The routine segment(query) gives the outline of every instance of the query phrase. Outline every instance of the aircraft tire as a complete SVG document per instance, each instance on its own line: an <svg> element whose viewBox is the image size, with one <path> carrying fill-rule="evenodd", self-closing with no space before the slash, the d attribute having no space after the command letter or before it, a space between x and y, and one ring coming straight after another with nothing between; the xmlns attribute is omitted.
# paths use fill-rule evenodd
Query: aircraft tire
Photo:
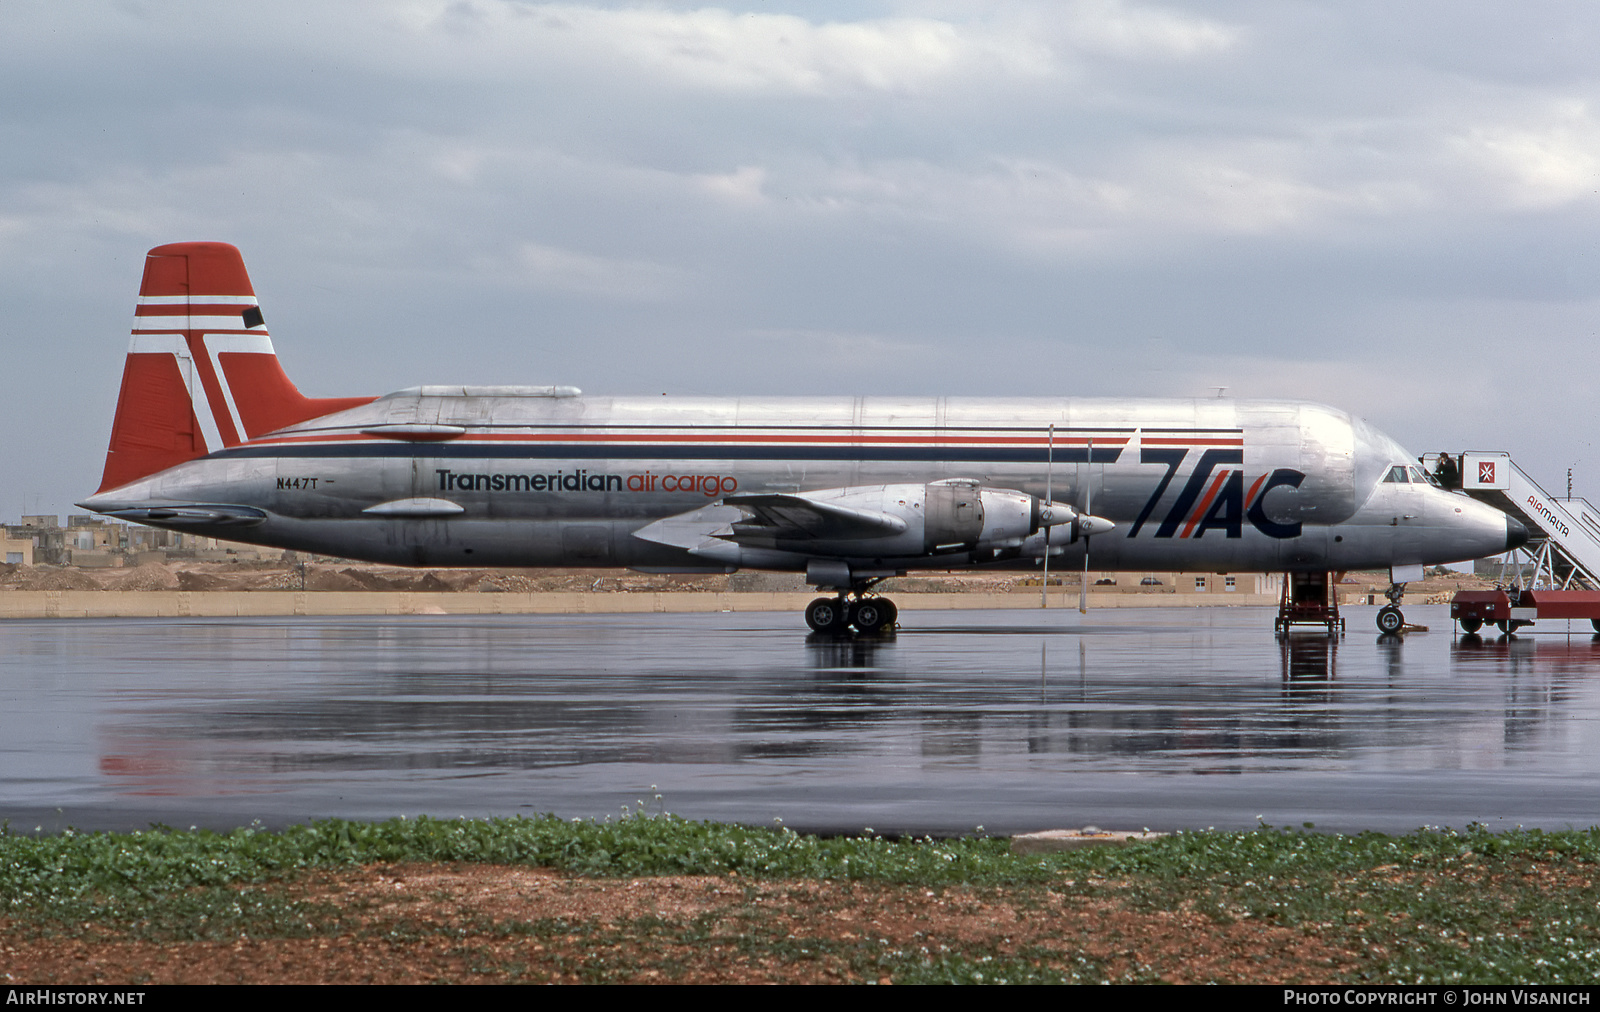
<svg viewBox="0 0 1600 1012"><path fill-rule="evenodd" d="M1591 625L1596 633L1600 635L1600 618L1591 619Z"/></svg>
<svg viewBox="0 0 1600 1012"><path fill-rule="evenodd" d="M892 620L889 610L885 608L882 599L868 598L855 602L849 609L851 623L860 633L867 634L875 633L890 625Z"/></svg>
<svg viewBox="0 0 1600 1012"><path fill-rule="evenodd" d="M1392 606L1386 606L1379 610L1376 619L1377 628L1384 634L1398 633L1404 624L1404 618L1400 609Z"/></svg>
<svg viewBox="0 0 1600 1012"><path fill-rule="evenodd" d="M877 598L878 603L887 616L883 624L883 628L888 629L894 628L898 621L898 608L889 598ZM1600 622L1597 622L1597 631L1600 631Z"/></svg>
<svg viewBox="0 0 1600 1012"><path fill-rule="evenodd" d="M813 631L820 633L838 633L844 630L847 623L847 615L842 600L824 597L813 600L805 609L805 617L808 624Z"/></svg>
<svg viewBox="0 0 1600 1012"><path fill-rule="evenodd" d="M1482 617L1472 616L1465 616L1459 619L1459 623L1463 631L1469 634L1475 634L1481 629L1484 623Z"/></svg>

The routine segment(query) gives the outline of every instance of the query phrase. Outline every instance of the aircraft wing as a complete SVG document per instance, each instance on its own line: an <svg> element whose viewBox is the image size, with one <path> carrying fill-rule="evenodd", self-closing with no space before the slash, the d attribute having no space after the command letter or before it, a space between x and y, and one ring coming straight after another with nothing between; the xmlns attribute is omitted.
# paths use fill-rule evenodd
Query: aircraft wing
<svg viewBox="0 0 1600 1012"><path fill-rule="evenodd" d="M773 493L729 496L718 503L693 511L665 518L634 532L635 537L703 554L748 538L768 540L855 540L893 536L907 531L906 520L885 512L853 507L800 494Z"/></svg>
<svg viewBox="0 0 1600 1012"><path fill-rule="evenodd" d="M727 541L719 540L732 534L732 525L748 516L743 511L719 503L656 521L634 532L632 536L648 541L696 552L720 545L727 548Z"/></svg>
<svg viewBox="0 0 1600 1012"><path fill-rule="evenodd" d="M892 536L903 533L909 528L906 520L888 513L846 506L797 494L770 493L727 496L722 502L744 511L746 518L732 523L732 540L738 540L740 535L756 535L784 540L852 540Z"/></svg>

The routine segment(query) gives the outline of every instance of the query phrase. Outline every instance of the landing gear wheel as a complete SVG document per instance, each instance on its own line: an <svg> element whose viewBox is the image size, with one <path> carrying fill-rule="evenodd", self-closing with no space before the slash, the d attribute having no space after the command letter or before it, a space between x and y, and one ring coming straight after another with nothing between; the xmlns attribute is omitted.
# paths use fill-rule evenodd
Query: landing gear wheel
<svg viewBox="0 0 1600 1012"><path fill-rule="evenodd" d="M856 602L849 607L850 622L861 634L873 634L888 626L892 618L883 606L884 602L875 598L868 598Z"/></svg>
<svg viewBox="0 0 1600 1012"><path fill-rule="evenodd" d="M805 617L808 624L813 631L820 633L839 633L845 629L847 622L847 615L843 600L836 598L817 598L805 608Z"/></svg>
<svg viewBox="0 0 1600 1012"><path fill-rule="evenodd" d="M1376 619L1377 627L1381 633L1389 634L1398 633L1404 624L1404 618L1401 610L1393 606L1384 606L1378 613Z"/></svg>
<svg viewBox="0 0 1600 1012"><path fill-rule="evenodd" d="M1484 623L1482 617L1470 616L1460 618L1459 623L1463 631L1468 634L1475 634L1481 629Z"/></svg>
<svg viewBox="0 0 1600 1012"><path fill-rule="evenodd" d="M896 626L898 619L898 607L888 598L879 598L875 600L879 607L884 611L885 617L882 628L887 629L892 629ZM1600 631L1600 624L1597 624L1597 631Z"/></svg>
<svg viewBox="0 0 1600 1012"><path fill-rule="evenodd" d="M1591 624L1594 630L1598 634L1600 634L1600 617L1595 619L1591 619Z"/></svg>

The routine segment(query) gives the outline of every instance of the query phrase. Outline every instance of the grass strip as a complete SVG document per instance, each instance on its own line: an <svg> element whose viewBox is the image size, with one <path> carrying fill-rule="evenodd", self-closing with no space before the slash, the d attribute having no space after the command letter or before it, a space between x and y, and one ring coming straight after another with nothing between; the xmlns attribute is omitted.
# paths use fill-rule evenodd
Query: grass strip
<svg viewBox="0 0 1600 1012"><path fill-rule="evenodd" d="M1413 983L1572 983L1600 977L1600 891L1595 885L1600 829L1564 831L1425 830L1402 836L1324 834L1275 830L1182 833L1148 843L1043 856L1015 856L999 838L892 840L876 837L815 837L789 831L690 821L671 816L636 816L602 822L544 817L481 820L418 818L372 823L326 820L269 832L253 826L222 833L159 827L137 833L0 834L0 909L11 923L38 932L113 932L119 937L171 940L337 935L354 929L353 912L296 898L290 884L316 869L421 863L525 865L602 878L690 875L877 883L932 897L954 889L1001 897L1019 909L1045 908L1047 897L1099 903L1138 914L1178 911L1200 915L1213 932L1275 932L1273 939L1301 938L1347 956L1335 980ZM905 961L875 950L840 950L839 959L868 976L876 963L887 976L906 981L1084 980L1100 972L1074 952L1073 925L1062 924L1047 949L943 951ZM1166 972L1146 959L1131 977L1155 980ZM765 959L786 959L782 941L762 942ZM692 945L697 927L684 924L681 944Z"/></svg>

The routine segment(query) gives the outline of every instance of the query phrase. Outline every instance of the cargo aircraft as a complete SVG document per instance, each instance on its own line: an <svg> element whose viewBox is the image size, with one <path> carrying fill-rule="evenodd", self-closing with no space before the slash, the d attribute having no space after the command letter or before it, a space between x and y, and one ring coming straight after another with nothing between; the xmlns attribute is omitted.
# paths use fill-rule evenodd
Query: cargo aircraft
<svg viewBox="0 0 1600 1012"><path fill-rule="evenodd" d="M806 608L808 625L821 632L873 632L895 624L896 608L870 590L882 579L914 571L1093 563L1098 570L1321 573L1390 568L1394 582L1379 628L1400 627L1399 592L1424 566L1498 554L1526 542L1527 530L1502 512L1436 486L1396 442L1347 413L1316 404L1285 401L856 397L735 398L586 396L568 386L418 386L377 397L308 398L281 369L239 251L223 242L190 242L159 246L148 253L101 487L81 506L118 519L234 540L384 563L421 566L626 567L647 572L793 571L828 593Z"/></svg>

